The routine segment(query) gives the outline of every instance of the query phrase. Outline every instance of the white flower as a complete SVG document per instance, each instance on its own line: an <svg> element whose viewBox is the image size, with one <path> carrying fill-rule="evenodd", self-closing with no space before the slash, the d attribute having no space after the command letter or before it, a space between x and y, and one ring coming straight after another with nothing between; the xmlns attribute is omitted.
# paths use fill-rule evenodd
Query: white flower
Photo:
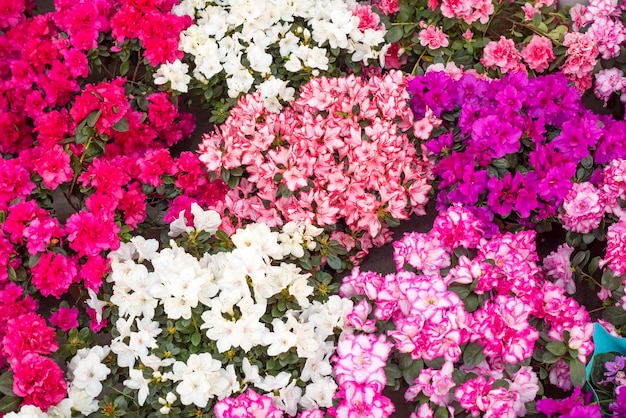
<svg viewBox="0 0 626 418"><path fill-rule="evenodd" d="M265 258L271 258L277 260L282 259L282 249L278 241L278 234L272 231L266 224L260 223L255 223L239 229L231 237L231 239L236 248L240 249L245 248L252 248L254 249Z"/></svg>
<svg viewBox="0 0 626 418"><path fill-rule="evenodd" d="M160 408L159 411L161 414L166 415L170 412L172 405L177 399L176 395L172 392L168 392L165 398L161 397L158 398L158 402L164 406Z"/></svg>
<svg viewBox="0 0 626 418"><path fill-rule="evenodd" d="M131 368L133 367L138 356L138 354L122 341L118 339L114 339L111 343L111 351L115 353L117 357L117 363L119 367L127 367Z"/></svg>
<svg viewBox="0 0 626 418"><path fill-rule="evenodd" d="M96 315L96 319L98 323L102 322L103 316L103 310L107 303L106 301L99 300L96 293L92 289L88 289L89 298L86 303L90 308L94 309Z"/></svg>
<svg viewBox="0 0 626 418"><path fill-rule="evenodd" d="M140 263L144 260L151 260L158 251L159 243L156 239L150 239L146 240L143 236L133 236L130 241L135 247L136 252L138 255L138 262Z"/></svg>
<svg viewBox="0 0 626 418"><path fill-rule="evenodd" d="M242 93L247 93L250 89L254 82L254 78L247 69L241 69L233 72L231 77L227 78L226 82L228 87L228 94L230 98L236 98Z"/></svg>
<svg viewBox="0 0 626 418"><path fill-rule="evenodd" d="M246 50L247 57L249 62L250 62L250 66L253 70L262 74L266 74L271 73L270 66L272 62L272 56L266 52L265 53L265 48L253 43Z"/></svg>
<svg viewBox="0 0 626 418"><path fill-rule="evenodd" d="M174 238L184 233L191 233L194 228L186 224L185 210L181 210L179 214L178 218L175 219L169 226L170 231L168 232L168 236Z"/></svg>
<svg viewBox="0 0 626 418"><path fill-rule="evenodd" d="M19 412L11 412L3 416L5 417L10 418L48 418L48 415L39 408L35 406L31 405L25 405L20 408Z"/></svg>
<svg viewBox="0 0 626 418"><path fill-rule="evenodd" d="M178 59L172 63L162 64L155 74L154 81L155 85L162 85L168 83L169 81L171 89L184 93L188 92L188 85L192 78L187 74L189 69L188 65L183 63Z"/></svg>
<svg viewBox="0 0 626 418"><path fill-rule="evenodd" d="M141 406L144 404L149 393L149 389L148 384L151 381L147 379L143 376L143 371L131 368L129 371L129 378L123 382L124 386L129 387L127 388L138 390L137 399L138 404Z"/></svg>
<svg viewBox="0 0 626 418"><path fill-rule="evenodd" d="M282 57L286 57L297 50L300 42L300 38L293 34L293 32L288 32L279 42L279 51Z"/></svg>
<svg viewBox="0 0 626 418"><path fill-rule="evenodd" d="M262 390L269 393L282 388L286 387L290 382L292 377L290 373L284 372L280 372L277 376L269 375L265 376L261 382L254 385Z"/></svg>
<svg viewBox="0 0 626 418"><path fill-rule="evenodd" d="M47 416L51 418L72 418L72 410L73 402L70 398L66 398L56 405L49 408L47 412Z"/></svg>
<svg viewBox="0 0 626 418"><path fill-rule="evenodd" d="M101 381L105 380L111 371L108 367L101 363L101 360L96 352L91 352L85 357L80 359L78 362L71 364L73 366L71 370L73 377L72 383L75 387L83 390L90 396L94 398L98 396L101 392L103 387Z"/></svg>
<svg viewBox="0 0 626 418"><path fill-rule="evenodd" d="M244 378L242 383L250 383L255 385L261 381L259 374L259 367L256 365L252 365L247 357L244 357L242 361L242 370L244 374Z"/></svg>
<svg viewBox="0 0 626 418"><path fill-rule="evenodd" d="M267 349L268 356L276 356L282 353L289 351L289 349L296 346L297 341L297 337L280 318L275 318L272 322L273 331L266 336L265 342L270 344Z"/></svg>
<svg viewBox="0 0 626 418"><path fill-rule="evenodd" d="M330 376L333 370L329 360L330 354L323 349L319 349L315 354L307 359L300 375L300 379L305 382L308 381L315 381L320 379L325 376ZM334 346L330 348L334 351Z"/></svg>
<svg viewBox="0 0 626 418"><path fill-rule="evenodd" d="M288 71L295 73L299 72L302 68L302 63L295 53L290 55L287 59L285 63L285 69Z"/></svg>
<svg viewBox="0 0 626 418"><path fill-rule="evenodd" d="M296 380L294 379L286 386L278 390L278 395L269 395L274 399L274 404L277 408L282 410L286 412L289 416L294 416L297 414L298 404L300 402L302 394L302 389L298 386L296 386Z"/></svg>
<svg viewBox="0 0 626 418"><path fill-rule="evenodd" d="M305 388L305 393L300 400L300 404L307 409L324 408L331 407L333 398L335 396L338 386L333 378L325 377L316 380Z"/></svg>
<svg viewBox="0 0 626 418"><path fill-rule="evenodd" d="M72 409L86 416L90 415L98 410L98 400L88 395L85 391L74 386L70 385L68 389L68 397L72 402Z"/></svg>
<svg viewBox="0 0 626 418"><path fill-rule="evenodd" d="M191 206L191 211L194 217L194 229L204 231L212 235L217 231L222 222L221 218L218 212L214 210L210 210L204 211L198 204L194 202Z"/></svg>

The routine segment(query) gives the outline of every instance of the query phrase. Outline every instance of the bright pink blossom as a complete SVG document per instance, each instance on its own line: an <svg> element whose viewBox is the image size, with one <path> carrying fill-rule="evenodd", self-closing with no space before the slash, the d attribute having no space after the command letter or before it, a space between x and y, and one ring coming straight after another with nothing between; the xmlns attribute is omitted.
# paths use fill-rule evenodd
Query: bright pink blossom
<svg viewBox="0 0 626 418"><path fill-rule="evenodd" d="M51 324L59 327L62 331L67 332L73 328L77 328L79 324L78 321L78 309L74 307L71 308L62 306L57 311L52 313L49 319Z"/></svg>
<svg viewBox="0 0 626 418"><path fill-rule="evenodd" d="M418 37L422 46L427 46L432 50L440 48L444 48L449 45L448 36L444 33L442 29L434 26L435 25L428 25L420 31Z"/></svg>
<svg viewBox="0 0 626 418"><path fill-rule="evenodd" d="M366 385L359 384L351 381L346 381L340 387L337 397L342 398L336 409L336 416L343 418L369 418L373 417L382 418L387 418L394 412L395 408L390 399L381 394L377 386L372 384Z"/></svg>
<svg viewBox="0 0 626 418"><path fill-rule="evenodd" d="M41 256L38 263L31 269L32 275L32 282L39 290L42 295L47 296L53 296L58 299L67 292L71 284L78 281L78 264L76 259L72 257L68 257L62 254L55 254L51 252L44 252Z"/></svg>
<svg viewBox="0 0 626 418"><path fill-rule="evenodd" d="M562 213L558 216L562 222L565 229L580 233L588 233L597 228L604 217L606 201L602 191L589 182L582 183L574 183L571 190L566 195L562 205Z"/></svg>
<svg viewBox="0 0 626 418"><path fill-rule="evenodd" d="M336 354L333 359L334 363L334 370L339 384L348 381L352 381L359 384L375 386L382 390L386 384L386 376L384 370L392 345L384 335L364 334L347 334L345 338L339 341L337 345Z"/></svg>
<svg viewBox="0 0 626 418"><path fill-rule="evenodd" d="M8 320L6 334L2 340L2 352L9 358L9 362L12 364L20 360L26 353L43 354L49 354L55 352L59 347L56 339L56 335L53 329L47 326L45 319L34 312L30 312Z"/></svg>
<svg viewBox="0 0 626 418"><path fill-rule="evenodd" d="M13 388L13 393L18 396L23 398L23 405L33 405L38 407L45 411L50 407L57 404L67 396L67 386L64 377L63 372L57 363L51 359L31 352L21 355L19 361L12 366L12 370L14 374Z"/></svg>

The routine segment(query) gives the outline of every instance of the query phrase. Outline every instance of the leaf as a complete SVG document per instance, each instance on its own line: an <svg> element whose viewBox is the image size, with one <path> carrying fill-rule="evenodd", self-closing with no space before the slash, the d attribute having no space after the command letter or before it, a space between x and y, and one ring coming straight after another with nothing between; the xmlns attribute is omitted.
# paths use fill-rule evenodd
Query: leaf
<svg viewBox="0 0 626 418"><path fill-rule="evenodd" d="M579 360L577 358L569 359L570 373L570 377L574 386L580 386L584 385L586 379L585 372L585 367L583 363Z"/></svg>
<svg viewBox="0 0 626 418"><path fill-rule="evenodd" d="M201 340L201 334L197 332L193 334L192 333L191 340L192 345L197 346L200 344Z"/></svg>
<svg viewBox="0 0 626 418"><path fill-rule="evenodd" d="M1 374L0 375L0 393L1 393L8 396L14 396L14 394L12 390L13 382L13 374L12 372L7 370Z"/></svg>
<svg viewBox="0 0 626 418"><path fill-rule="evenodd" d="M593 258L592 258L590 262L589 261L588 270L590 275L592 275L597 271L601 257L602 256L597 256Z"/></svg>
<svg viewBox="0 0 626 418"><path fill-rule="evenodd" d="M546 344L546 349L551 353L555 355L560 357L564 355L567 351L567 347L566 346L563 342L559 341L551 341Z"/></svg>
<svg viewBox="0 0 626 418"><path fill-rule="evenodd" d="M469 367L475 366L483 361L486 357L483 351L483 347L476 343L469 343L466 347L463 352L463 362Z"/></svg>
<svg viewBox="0 0 626 418"><path fill-rule="evenodd" d="M5 414L17 410L22 401L20 398L12 396L5 396L0 399L0 414Z"/></svg>
<svg viewBox="0 0 626 418"><path fill-rule="evenodd" d="M121 63L119 71L120 75L123 76L127 74L130 67L130 61L126 60Z"/></svg>
<svg viewBox="0 0 626 418"><path fill-rule="evenodd" d="M102 110L100 109L96 111L92 111L91 114L90 112L86 118L86 124L90 127L94 127L98 120L102 114Z"/></svg>
<svg viewBox="0 0 626 418"><path fill-rule="evenodd" d="M617 290L622 283L622 281L619 276L615 278L613 271L607 268L604 272L602 276L601 281L602 286L611 291Z"/></svg>
<svg viewBox="0 0 626 418"><path fill-rule="evenodd" d="M393 25L391 29L387 31L387 33L385 37L387 42L390 43L399 42L397 41L401 40L404 35L404 31L402 26L398 25Z"/></svg>
<svg viewBox="0 0 626 418"><path fill-rule="evenodd" d="M340 270L341 268L341 262L340 258L335 255L331 254L327 254L327 262L329 266L330 267L335 270Z"/></svg>
<svg viewBox="0 0 626 418"><path fill-rule="evenodd" d="M128 122L126 118L122 118L112 126L112 129L116 131L121 133L126 132L129 130L129 126Z"/></svg>
<svg viewBox="0 0 626 418"><path fill-rule="evenodd" d="M604 373L606 372L606 362L615 360L616 354L608 352L609 353L598 353L594 356L593 361L591 366L590 379L591 383L595 386L603 386L598 383L605 379Z"/></svg>
<svg viewBox="0 0 626 418"><path fill-rule="evenodd" d="M618 327L626 325L626 311L620 307L614 306L607 306L603 311L603 318L608 321L615 326Z"/></svg>

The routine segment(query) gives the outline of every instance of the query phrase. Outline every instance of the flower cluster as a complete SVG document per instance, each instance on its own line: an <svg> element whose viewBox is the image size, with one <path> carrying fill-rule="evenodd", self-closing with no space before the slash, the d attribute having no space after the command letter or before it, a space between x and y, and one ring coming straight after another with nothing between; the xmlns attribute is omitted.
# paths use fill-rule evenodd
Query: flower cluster
<svg viewBox="0 0 626 418"><path fill-rule="evenodd" d="M200 147L200 158L211 172L218 174L233 187L219 210L234 218L234 224L247 220L263 222L275 227L289 221L308 222L323 227L345 222L345 231L335 231L334 237L351 250L356 246L361 258L372 245L381 245L389 239L388 226L414 213L423 214L427 195L430 164L422 159L410 140L414 125L407 105L406 78L399 71L366 80L352 76L332 79L324 77L312 80L302 87L301 95L280 113L272 113L265 106L260 92L243 97L229 117L214 133L206 135Z"/></svg>
<svg viewBox="0 0 626 418"><path fill-rule="evenodd" d="M439 72L429 72L424 76L414 78L408 86L414 96L410 102L417 119L422 119L428 106L437 116L450 121L435 130L425 146L435 160L435 168L438 208L444 208L451 202L483 208L491 216L495 215L518 222L535 222L553 217L566 199L568 205L577 205L572 199L578 186L572 190L573 180L584 181L590 178L595 164L604 164L614 158L623 158L625 154L624 141L614 134L614 129L624 130L624 123L596 115L582 106L578 92L567 84L566 77L558 74L538 77L530 80L520 75L508 75L500 80L485 81L466 74L456 81Z"/></svg>
<svg viewBox="0 0 626 418"><path fill-rule="evenodd" d="M626 79L624 75L625 67L623 50L626 45L626 28L623 20L626 7L623 1L592 0L586 5L577 5L571 9L570 13L574 24L574 29L580 33L575 35L583 39L588 46L579 50L576 55L586 55L587 67L578 69L583 72L579 75L586 77L585 84L588 89L591 84L591 76L594 65L598 59L602 69L595 73L594 94L605 103L613 96L619 97L622 103L626 103Z"/></svg>
<svg viewBox="0 0 626 418"><path fill-rule="evenodd" d="M109 255L112 271L107 280L112 286L109 301L112 339L110 344L79 351L69 364L68 397L63 405L86 416L97 410L103 386L120 387L138 402L136 406L147 416L147 407L164 414L186 415L201 410L219 417L247 416L234 412L245 406L249 416L280 416L284 413L294 417L299 411L331 408L337 385L332 375L331 357L335 347L335 330L343 328L344 318L352 308L352 302L335 296L325 297L312 286L314 279L294 265L283 261L284 250L279 241L279 235L263 223L254 223L238 230L223 242L213 241L212 249L195 258L172 240L169 248L159 249L158 241L137 236ZM186 241L212 239L222 221L216 211L202 211L196 204L193 208L193 226L181 236ZM122 399L110 399L105 395L105 403L119 406ZM225 243L233 250L219 251Z"/></svg>
<svg viewBox="0 0 626 418"><path fill-rule="evenodd" d="M376 332L387 336L393 345L395 361L410 385L405 397L409 401L415 401L417 416L430 416L439 408L453 415L494 416L523 416L539 390L540 377L565 389L571 389L572 382L580 385L584 379L584 363L593 350L591 338L593 330L587 310L565 294L563 289L548 281L535 252L535 231L498 234L487 240L483 236L487 226L468 209L455 204L436 218L432 230L427 233L411 232L394 243L394 256L399 272L385 276L356 270L342 282L341 293L344 297L363 298L348 317L348 324L366 335ZM393 321L393 327L383 327L387 321Z"/></svg>
<svg viewBox="0 0 626 418"><path fill-rule="evenodd" d="M200 89L207 102L216 102L226 94L232 106L240 95L253 91L259 91L267 108L273 111L280 111L282 102L291 101L295 90L312 77L323 75L341 75L350 69L361 73L361 66L377 59L384 40L385 31L376 14L367 6L341 0L324 1L314 0L291 2L284 0L265 0L259 4L246 0L214 1L200 2L185 0L173 7L176 14L194 19L194 24L181 33L179 48L186 53L184 62L177 60L162 65L157 72L156 84L169 83L171 89L186 92L191 89ZM192 76L187 74L192 67Z"/></svg>
<svg viewBox="0 0 626 418"><path fill-rule="evenodd" d="M555 1L549 0L500 2L489 0L440 1L436 0L395 0L396 7L389 7L388 2L374 2L381 12L387 15L390 23L386 39L391 45L386 49L385 66L389 68L405 68L415 74L423 74L432 64L451 64L466 70L473 70L491 75L500 75L513 72L536 74L555 69L565 51L561 46L567 29L568 18L555 10Z"/></svg>

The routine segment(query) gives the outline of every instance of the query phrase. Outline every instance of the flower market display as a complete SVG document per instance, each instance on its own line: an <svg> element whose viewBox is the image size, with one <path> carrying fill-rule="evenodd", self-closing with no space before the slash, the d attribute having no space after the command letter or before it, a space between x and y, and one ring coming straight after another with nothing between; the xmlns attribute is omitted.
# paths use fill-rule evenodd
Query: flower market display
<svg viewBox="0 0 626 418"><path fill-rule="evenodd" d="M626 370L622 336L626 336L626 124L624 114L625 3L603 0L562 8L552 1L251 0L0 0L0 417L174 417L257 418L604 417L625 415Z"/></svg>

